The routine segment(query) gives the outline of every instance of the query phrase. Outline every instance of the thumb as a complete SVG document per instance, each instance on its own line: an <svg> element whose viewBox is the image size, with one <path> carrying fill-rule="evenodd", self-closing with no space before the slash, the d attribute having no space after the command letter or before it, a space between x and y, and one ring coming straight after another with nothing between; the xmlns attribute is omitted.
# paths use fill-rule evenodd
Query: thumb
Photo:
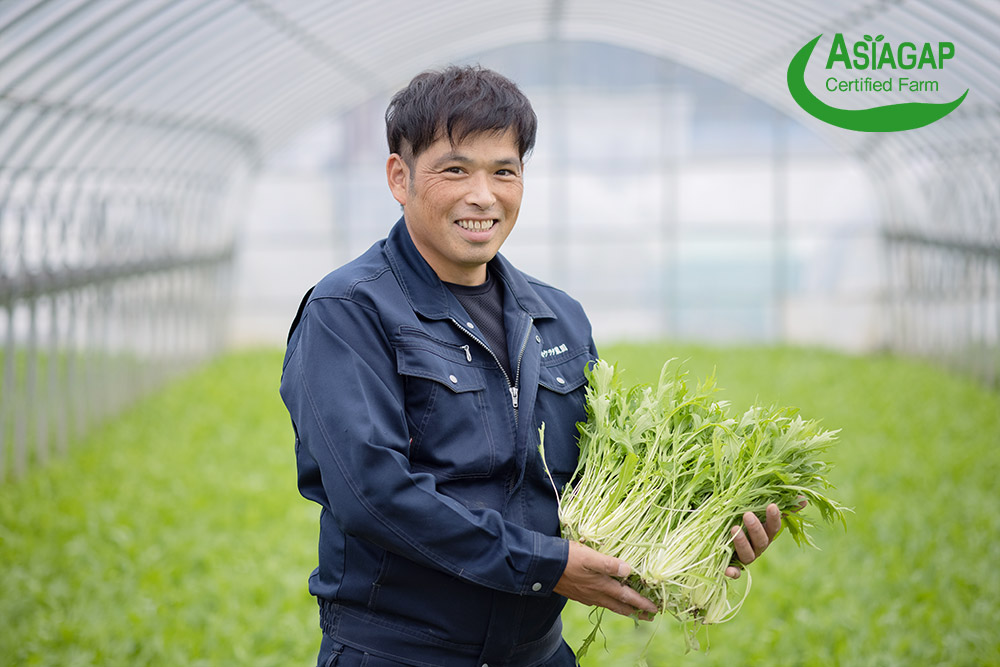
<svg viewBox="0 0 1000 667"><path fill-rule="evenodd" d="M613 557L608 557L606 563L606 571L609 576L620 578L627 578L631 573L632 569L630 565L624 561Z"/></svg>

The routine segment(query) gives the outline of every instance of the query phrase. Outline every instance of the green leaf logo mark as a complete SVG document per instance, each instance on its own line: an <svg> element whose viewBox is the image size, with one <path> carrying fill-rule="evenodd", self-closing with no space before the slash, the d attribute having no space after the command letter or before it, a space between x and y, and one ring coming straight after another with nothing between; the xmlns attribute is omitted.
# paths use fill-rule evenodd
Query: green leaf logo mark
<svg viewBox="0 0 1000 667"><path fill-rule="evenodd" d="M968 94L968 89L954 101L945 103L920 103L916 102L893 104L865 109L842 109L828 105L813 94L805 84L805 69L811 55L822 33L801 48L790 62L787 72L788 87L793 99L805 111L819 120L844 129L867 132L888 132L909 130L925 126L942 118L959 106ZM865 40L871 42L882 42L883 36L879 35L873 40L870 35L864 35Z"/></svg>

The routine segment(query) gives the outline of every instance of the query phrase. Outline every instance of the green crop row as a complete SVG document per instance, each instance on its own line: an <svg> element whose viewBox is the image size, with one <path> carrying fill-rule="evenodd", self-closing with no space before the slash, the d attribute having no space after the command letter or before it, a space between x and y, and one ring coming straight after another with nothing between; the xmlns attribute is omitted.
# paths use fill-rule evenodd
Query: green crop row
<svg viewBox="0 0 1000 667"><path fill-rule="evenodd" d="M318 508L297 495L291 429L277 393L281 353L270 350L230 354L146 397L120 417L96 429L65 456L0 487L0 665L313 665L319 637L316 608L305 587L315 560ZM671 617L636 628L630 619L605 617L606 651L599 638L583 663L589 666L632 665L656 628L646 655L649 665L1000 665L1000 552L996 481L1000 476L1000 397L969 381L912 361L786 348L708 348L663 344L604 347L603 356L621 364L631 382L654 382L664 359L680 356L694 376L703 377L715 369L721 396L738 407L757 402L791 405L842 433L829 455L837 500L854 509L846 530L820 524L812 534L821 550L802 548L783 536L752 569L754 587L737 618L709 630L709 653L687 653L681 629ZM567 639L576 647L590 629L586 610L572 604L564 615Z"/></svg>

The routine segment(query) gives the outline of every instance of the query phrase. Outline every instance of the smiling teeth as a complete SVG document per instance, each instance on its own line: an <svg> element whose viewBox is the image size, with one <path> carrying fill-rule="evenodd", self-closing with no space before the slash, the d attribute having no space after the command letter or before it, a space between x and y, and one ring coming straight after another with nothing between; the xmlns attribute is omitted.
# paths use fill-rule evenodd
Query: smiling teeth
<svg viewBox="0 0 1000 667"><path fill-rule="evenodd" d="M485 231L491 229L496 221L494 220L458 220L457 223L464 229L472 231Z"/></svg>

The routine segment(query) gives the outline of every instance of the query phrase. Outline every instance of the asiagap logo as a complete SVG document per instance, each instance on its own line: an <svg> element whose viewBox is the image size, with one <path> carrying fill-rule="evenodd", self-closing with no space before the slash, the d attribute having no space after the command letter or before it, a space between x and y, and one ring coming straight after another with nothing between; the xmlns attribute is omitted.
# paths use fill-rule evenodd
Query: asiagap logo
<svg viewBox="0 0 1000 667"><path fill-rule="evenodd" d="M862 93L875 93L916 98L913 100L860 109L838 107L823 101L810 90L805 81L806 67L822 34L810 41L797 52L788 66L787 77L789 91L798 105L817 119L844 129L868 132L888 132L908 130L925 126L942 118L959 106L968 94L968 89L953 101L942 103L919 101L940 90L940 75L948 62L955 57L955 45L949 41L917 43L905 41L894 46L880 34L876 36L865 35L850 46L843 34L837 33L833 39L826 62L824 87L828 94L846 98Z"/></svg>

